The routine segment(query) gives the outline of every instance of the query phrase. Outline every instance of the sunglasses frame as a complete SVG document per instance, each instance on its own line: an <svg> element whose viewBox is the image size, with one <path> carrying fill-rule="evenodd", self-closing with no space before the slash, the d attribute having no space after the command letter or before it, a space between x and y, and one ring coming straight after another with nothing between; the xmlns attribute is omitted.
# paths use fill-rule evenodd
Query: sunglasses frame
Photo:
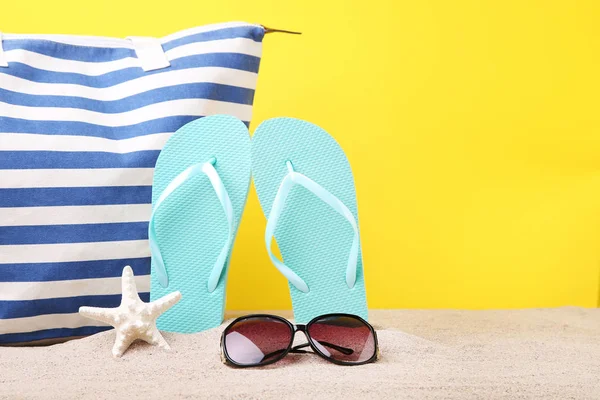
<svg viewBox="0 0 600 400"><path fill-rule="evenodd" d="M280 316L268 314L253 314L240 317L231 322L225 329L222 334L220 344L222 363L238 368L260 367L272 364L278 362L289 354L293 347L293 343L297 332L303 332L308 341L308 343L313 352L322 358L337 365L352 366L362 365L376 361L379 356L379 348L377 335L375 330L372 325L362 318L356 315L341 313L331 313L318 316L314 318L307 324L293 324L288 320ZM242 321L256 318L266 318L275 319L284 323L290 328L291 338L289 345L281 355L263 363L251 364L240 364L236 362L229 356L225 343L225 339L227 334L235 324ZM366 360L359 362L347 362L336 360L323 354L315 345L312 338L309 333L309 329L311 325L326 317L348 317L353 318L361 322L370 329L374 339L374 345L375 349L373 356Z"/></svg>

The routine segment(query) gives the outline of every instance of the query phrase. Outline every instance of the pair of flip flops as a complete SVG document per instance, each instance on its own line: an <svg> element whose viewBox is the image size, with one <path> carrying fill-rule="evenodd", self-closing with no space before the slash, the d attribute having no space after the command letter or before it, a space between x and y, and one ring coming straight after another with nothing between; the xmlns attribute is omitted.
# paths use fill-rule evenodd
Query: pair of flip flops
<svg viewBox="0 0 600 400"><path fill-rule="evenodd" d="M184 126L171 137L164 147L156 163L152 193L153 210L149 226L149 237L152 256L151 300L177 290L182 293L182 300L157 320L158 329L184 333L197 332L218 326L223 320L227 275L231 251L253 177L263 212L268 220L265 232L266 247L272 262L288 280L296 322L304 323L319 315L342 312L367 318L367 310L359 235L355 187L349 163L342 149L328 133L311 123L291 118L278 118L265 121L256 130L251 141L247 127L235 117L217 115L196 120ZM273 256L270 244L275 237L284 262Z"/></svg>

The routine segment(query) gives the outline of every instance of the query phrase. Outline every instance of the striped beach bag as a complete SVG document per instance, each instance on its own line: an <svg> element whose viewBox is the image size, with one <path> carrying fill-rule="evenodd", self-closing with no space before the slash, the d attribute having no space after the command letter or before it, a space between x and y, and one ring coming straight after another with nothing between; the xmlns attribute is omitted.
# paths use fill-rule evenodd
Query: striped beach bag
<svg viewBox="0 0 600 400"><path fill-rule="evenodd" d="M227 23L194 28L159 39L140 37L120 39L49 35L0 35L0 345L53 340L96 333L109 328L77 315L80 306L116 307L120 302L120 275L125 264L133 268L142 300L149 301L150 252L147 240L147 225L151 210L151 186L154 166L160 150L170 135L183 125L200 117L215 114L230 114L249 124L265 27L244 23Z"/></svg>

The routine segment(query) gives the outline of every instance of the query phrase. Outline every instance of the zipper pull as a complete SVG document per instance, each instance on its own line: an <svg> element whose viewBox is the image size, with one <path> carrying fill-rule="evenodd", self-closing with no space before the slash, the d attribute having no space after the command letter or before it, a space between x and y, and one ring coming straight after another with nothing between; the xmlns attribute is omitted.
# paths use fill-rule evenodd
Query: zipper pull
<svg viewBox="0 0 600 400"><path fill-rule="evenodd" d="M265 30L265 34L272 33L284 33L288 34L301 35L302 33L300 32L292 31L277 29L270 28L263 25L259 25Z"/></svg>

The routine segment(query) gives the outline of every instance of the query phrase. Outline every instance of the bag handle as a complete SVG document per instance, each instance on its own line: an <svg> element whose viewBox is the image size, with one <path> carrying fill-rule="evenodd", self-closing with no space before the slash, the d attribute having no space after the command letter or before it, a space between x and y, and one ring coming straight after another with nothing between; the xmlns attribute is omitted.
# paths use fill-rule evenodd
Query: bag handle
<svg viewBox="0 0 600 400"><path fill-rule="evenodd" d="M127 37L132 43L137 57L140 63L140 67L146 72L166 68L170 66L170 63L162 47L160 40L152 37Z"/></svg>

